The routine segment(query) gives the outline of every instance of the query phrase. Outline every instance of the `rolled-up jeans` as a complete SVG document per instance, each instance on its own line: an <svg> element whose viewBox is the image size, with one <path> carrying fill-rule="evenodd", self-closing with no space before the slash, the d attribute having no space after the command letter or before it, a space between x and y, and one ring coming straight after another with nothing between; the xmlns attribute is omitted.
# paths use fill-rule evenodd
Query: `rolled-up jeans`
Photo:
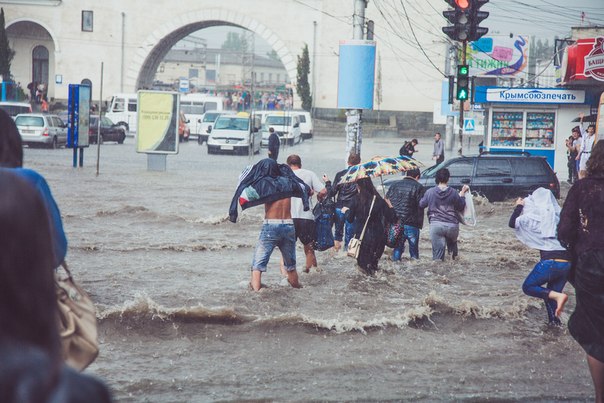
<svg viewBox="0 0 604 403"><path fill-rule="evenodd" d="M459 224L455 224L440 222L430 222L430 235L432 244L433 260L444 260L445 256L445 250L452 254L454 260L458 255L458 248L457 243L459 232Z"/></svg>
<svg viewBox="0 0 604 403"><path fill-rule="evenodd" d="M334 240L337 241L342 242L344 237L344 249L346 252L349 243L354 234L354 224L346 221L345 217L345 213L341 212L341 208L336 208L336 215L334 235Z"/></svg>
<svg viewBox="0 0 604 403"><path fill-rule="evenodd" d="M530 296L543 299L544 300L548 316L549 322L559 323L559 319L555 316L555 311L557 307L557 302L549 298L550 291L562 292L567 281L571 266L570 261L544 260L540 260L526 278L522 287L524 293Z"/></svg>

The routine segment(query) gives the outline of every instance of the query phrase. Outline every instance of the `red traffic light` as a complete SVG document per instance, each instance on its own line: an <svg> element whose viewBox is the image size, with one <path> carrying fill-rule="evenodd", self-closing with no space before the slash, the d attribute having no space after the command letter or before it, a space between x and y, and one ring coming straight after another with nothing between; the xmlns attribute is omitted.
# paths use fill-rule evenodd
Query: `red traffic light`
<svg viewBox="0 0 604 403"><path fill-rule="evenodd" d="M464 10L470 7L470 1L468 0L455 0L455 5L456 3L457 8Z"/></svg>

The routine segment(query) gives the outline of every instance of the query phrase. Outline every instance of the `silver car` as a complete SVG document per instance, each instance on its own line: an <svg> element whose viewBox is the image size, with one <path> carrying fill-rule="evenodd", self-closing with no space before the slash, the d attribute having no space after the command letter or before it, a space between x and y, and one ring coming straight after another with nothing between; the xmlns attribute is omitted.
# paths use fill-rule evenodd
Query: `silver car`
<svg viewBox="0 0 604 403"><path fill-rule="evenodd" d="M62 145L65 145L67 140L67 126L57 115L37 113L32 113L28 114L20 114L15 117L15 122L21 136L23 144L33 148L37 146L52 148L57 148Z"/></svg>

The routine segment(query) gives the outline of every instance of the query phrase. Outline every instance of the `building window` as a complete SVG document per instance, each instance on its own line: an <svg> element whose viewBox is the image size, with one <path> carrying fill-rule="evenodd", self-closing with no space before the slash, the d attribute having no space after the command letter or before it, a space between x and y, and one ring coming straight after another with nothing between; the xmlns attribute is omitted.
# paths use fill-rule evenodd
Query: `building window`
<svg viewBox="0 0 604 403"><path fill-rule="evenodd" d="M93 11L87 10L83 10L82 12L81 29L82 31L87 32L92 32L93 30Z"/></svg>
<svg viewBox="0 0 604 403"><path fill-rule="evenodd" d="M264 72L261 72L260 75L260 82L261 82L263 83L265 78L264 77Z"/></svg>
<svg viewBox="0 0 604 403"><path fill-rule="evenodd" d="M279 74L277 74L276 77L276 82L279 83L280 81L280 79L281 75Z"/></svg>
<svg viewBox="0 0 604 403"><path fill-rule="evenodd" d="M272 73L268 73L268 82L271 83L272 83L273 80L272 75L273 77Z"/></svg>
<svg viewBox="0 0 604 403"><path fill-rule="evenodd" d="M32 81L36 86L40 84L46 85L48 83L49 71L49 51L45 46L39 45L34 48L32 52Z"/></svg>

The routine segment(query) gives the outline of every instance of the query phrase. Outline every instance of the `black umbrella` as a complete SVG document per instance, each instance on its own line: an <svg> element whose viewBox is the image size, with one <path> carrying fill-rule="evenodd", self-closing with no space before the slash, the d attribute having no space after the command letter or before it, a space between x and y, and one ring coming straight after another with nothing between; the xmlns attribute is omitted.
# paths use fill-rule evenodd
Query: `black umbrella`
<svg viewBox="0 0 604 403"><path fill-rule="evenodd" d="M596 122L597 120L597 114L591 114L593 115L584 116L583 119L584 122ZM573 118L572 122L578 122L582 119L580 117L578 117L574 119Z"/></svg>

